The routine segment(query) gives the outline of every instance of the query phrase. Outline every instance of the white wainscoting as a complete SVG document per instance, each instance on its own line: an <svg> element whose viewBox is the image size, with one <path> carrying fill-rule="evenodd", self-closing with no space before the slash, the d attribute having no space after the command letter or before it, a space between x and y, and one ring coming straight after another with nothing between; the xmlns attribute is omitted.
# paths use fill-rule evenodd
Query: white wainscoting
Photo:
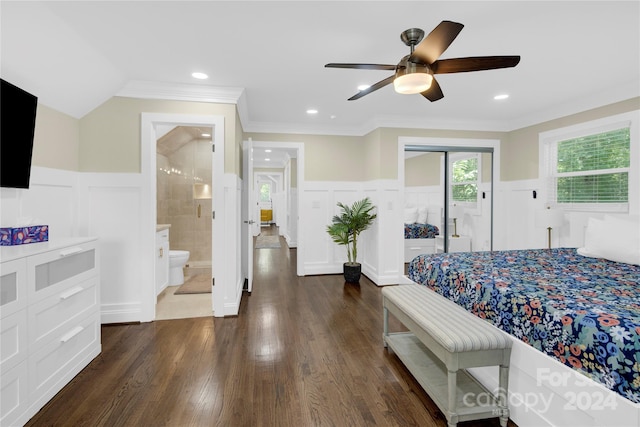
<svg viewBox="0 0 640 427"><path fill-rule="evenodd" d="M288 208L286 212L287 217L286 224L287 225L283 235L286 241L289 248L297 248L297 228L298 212L297 208L298 204L298 195L297 188L291 188L289 193Z"/></svg>
<svg viewBox="0 0 640 427"><path fill-rule="evenodd" d="M49 225L49 238L77 236L77 220L76 201L78 196L77 191L77 172L38 167L32 167L30 185L30 189L22 189L2 188L0 193L2 212L1 216L2 226L16 226L28 220L34 225Z"/></svg>
<svg viewBox="0 0 640 427"><path fill-rule="evenodd" d="M363 182L321 182L307 181L304 189L300 196L302 209L300 213L301 223L300 233L304 233L305 248L304 253L304 275L325 274L342 274L342 264L347 261L346 248L333 243L325 228L331 223L331 218L339 213L338 202L349 205L356 201L368 196L376 207L378 217L372 227L361 234L358 246L358 260L362 265L362 272L377 285L400 283L402 259L401 239L400 216L403 208L399 204L399 190L397 181L380 181Z"/></svg>
<svg viewBox="0 0 640 427"><path fill-rule="evenodd" d="M219 286L223 286L223 291L214 295L214 309L218 318L221 309L223 316L238 315L244 282L241 262L242 258L241 229L242 222L241 215L242 180L237 175L225 174L224 193L224 206L226 222L224 240L224 264L219 264L225 271L223 277L227 279L218 280L218 275L214 274L216 281L214 289ZM222 306L218 309L216 297L222 295Z"/></svg>
<svg viewBox="0 0 640 427"><path fill-rule="evenodd" d="M81 235L97 236L101 251L101 320L103 324L125 322L140 321L143 317L143 299L146 294L144 290L155 286L155 266L144 264L148 262L141 255L146 249L143 232L145 225L141 223L142 193L141 175L126 173L80 173L78 183L79 196L78 211L79 215L78 228Z"/></svg>
<svg viewBox="0 0 640 427"><path fill-rule="evenodd" d="M33 166L32 170L31 183L29 190L4 188L0 191L3 226L17 225L21 218L30 218L39 223L46 224L50 226L50 238L72 236L96 236L101 249L101 323L111 323L149 321L145 308L146 289L155 289L154 265L145 265L140 255L148 245L144 241L142 229L156 225L141 224L144 199L141 174L86 173L45 168ZM237 315L242 294L243 279L240 270L240 223L241 180L235 175L225 173L224 204L216 209L223 209L225 214L217 216L224 219L224 233L220 238L224 244L214 247L216 285L214 303L218 302L220 306L214 307L216 317Z"/></svg>

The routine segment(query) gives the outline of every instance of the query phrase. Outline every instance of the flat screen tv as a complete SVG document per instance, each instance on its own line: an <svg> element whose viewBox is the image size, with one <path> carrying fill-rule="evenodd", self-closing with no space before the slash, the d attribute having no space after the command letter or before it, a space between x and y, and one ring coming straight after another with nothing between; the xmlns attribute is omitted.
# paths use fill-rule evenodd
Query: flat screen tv
<svg viewBox="0 0 640 427"><path fill-rule="evenodd" d="M0 187L21 188L29 188L37 104L37 97L0 78Z"/></svg>

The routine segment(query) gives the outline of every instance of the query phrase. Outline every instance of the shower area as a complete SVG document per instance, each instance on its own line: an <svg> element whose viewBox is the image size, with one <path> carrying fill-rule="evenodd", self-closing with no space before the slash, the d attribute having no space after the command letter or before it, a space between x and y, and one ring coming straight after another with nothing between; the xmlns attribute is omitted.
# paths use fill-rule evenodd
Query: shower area
<svg viewBox="0 0 640 427"><path fill-rule="evenodd" d="M205 274L211 277L212 244L212 222L211 218L212 206L212 128L178 126L166 131L157 141L156 149L157 159L157 224L171 224L169 231L169 246L171 250L183 250L191 252L185 269L185 279L196 275Z"/></svg>

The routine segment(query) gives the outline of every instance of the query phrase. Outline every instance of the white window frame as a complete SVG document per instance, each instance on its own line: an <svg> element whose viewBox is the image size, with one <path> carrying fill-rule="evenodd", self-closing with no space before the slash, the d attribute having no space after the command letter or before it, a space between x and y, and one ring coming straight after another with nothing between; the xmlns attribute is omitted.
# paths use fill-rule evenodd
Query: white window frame
<svg viewBox="0 0 640 427"><path fill-rule="evenodd" d="M611 212L637 214L640 195L640 151L639 134L640 110L621 114L557 129L539 134L539 175L542 185L542 192L547 206L558 207L568 211L593 212ZM630 134L630 167L605 171L610 172L628 172L628 202L624 203L557 203L554 190L556 174L555 170L557 155L557 144L562 141L611 131L629 126Z"/></svg>
<svg viewBox="0 0 640 427"><path fill-rule="evenodd" d="M449 153L449 190L448 188L449 195L449 201L470 210L478 210L479 206L481 190L482 166L482 153L466 153L461 152L457 153ZM476 181L471 181L456 183L454 184L453 177L453 164L457 161L468 159L475 158L477 159L477 176ZM466 185L464 184L475 184L477 189L476 202L461 202L453 199L453 189L454 185Z"/></svg>

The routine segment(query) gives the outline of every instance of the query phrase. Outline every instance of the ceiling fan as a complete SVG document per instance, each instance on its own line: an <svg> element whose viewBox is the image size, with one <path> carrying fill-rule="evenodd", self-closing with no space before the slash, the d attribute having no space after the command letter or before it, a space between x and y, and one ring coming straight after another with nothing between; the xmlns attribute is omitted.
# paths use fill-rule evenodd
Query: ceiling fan
<svg viewBox="0 0 640 427"><path fill-rule="evenodd" d="M442 90L434 77L435 74L457 73L514 67L520 62L520 56L491 56L456 58L439 60L440 55L447 49L465 25L450 21L443 21L424 39L424 31L417 28L411 28L401 33L401 39L411 50L410 54L403 57L397 65L344 63L329 63L324 66L328 68L347 68L377 70L394 70L396 73L374 84L352 96L349 100L356 100L393 82L396 92L407 94L414 94L419 93L432 102L444 97Z"/></svg>

